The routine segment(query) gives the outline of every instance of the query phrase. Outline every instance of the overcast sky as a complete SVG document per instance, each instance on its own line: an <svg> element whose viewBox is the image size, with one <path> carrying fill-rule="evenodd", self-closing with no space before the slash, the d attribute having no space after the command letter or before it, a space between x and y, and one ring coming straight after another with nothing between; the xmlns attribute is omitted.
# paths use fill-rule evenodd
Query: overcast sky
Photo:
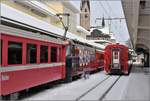
<svg viewBox="0 0 150 101"><path fill-rule="evenodd" d="M98 18L102 18L104 16L106 18L110 17L113 18L124 18L124 15L121 2L120 0L90 0L91 19L90 23L91 21L91 26L101 26L101 21L96 21L95 23L95 19ZM125 20L113 20L111 24L111 29L115 36L117 41L119 41L121 43L125 43L125 42L129 37L129 36ZM79 3L80 5L80 0L72 0L72 2L76 2L73 4L79 8L80 7ZM108 21L105 21L106 26L108 26Z"/></svg>

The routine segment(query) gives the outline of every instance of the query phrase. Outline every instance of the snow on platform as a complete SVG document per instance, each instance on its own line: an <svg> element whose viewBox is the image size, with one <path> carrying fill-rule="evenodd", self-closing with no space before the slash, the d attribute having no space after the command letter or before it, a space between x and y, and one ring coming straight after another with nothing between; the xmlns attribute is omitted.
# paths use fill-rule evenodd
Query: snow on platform
<svg viewBox="0 0 150 101"><path fill-rule="evenodd" d="M127 82L129 82L127 86L126 91L124 95L123 100L137 100L146 101L150 101L150 73L149 73L146 71L145 70L143 67L136 67L134 68L133 68L132 72L129 77L129 81Z"/></svg>
<svg viewBox="0 0 150 101"><path fill-rule="evenodd" d="M129 76L124 76L120 78L120 79L107 95L105 97L103 100L105 101L105 100L109 101L107 100L112 100L117 101L115 100L119 101L117 100L124 101L150 101L150 73L148 73L147 69L146 69L139 63L135 63Z"/></svg>

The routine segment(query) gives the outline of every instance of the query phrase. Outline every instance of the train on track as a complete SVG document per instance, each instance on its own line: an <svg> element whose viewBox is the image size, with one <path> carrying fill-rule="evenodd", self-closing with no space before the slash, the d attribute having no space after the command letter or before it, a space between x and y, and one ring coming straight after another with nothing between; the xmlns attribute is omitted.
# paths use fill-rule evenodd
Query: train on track
<svg viewBox="0 0 150 101"><path fill-rule="evenodd" d="M107 45L104 50L104 71L108 74L128 74L131 66L132 66L131 54L130 53L128 47L124 46L126 45L122 45L118 43L116 44Z"/></svg>
<svg viewBox="0 0 150 101"><path fill-rule="evenodd" d="M90 72L103 68L104 63L104 59L103 52L98 49L87 43L85 43L75 40L70 40L64 41L63 39L49 35L41 33L34 33L34 31L25 27L20 26L18 25L8 24L8 22L3 21L4 25L0 25L1 35L0 39L1 43L1 65L0 69L1 73L0 78L1 78L0 83L1 90L0 91L0 97L4 97L9 95L10 99L17 99L18 95L18 92L27 89L54 81L59 80L64 80L68 82L72 82L72 77L77 76L83 74L84 71L90 71ZM9 26L12 25L14 26Z"/></svg>

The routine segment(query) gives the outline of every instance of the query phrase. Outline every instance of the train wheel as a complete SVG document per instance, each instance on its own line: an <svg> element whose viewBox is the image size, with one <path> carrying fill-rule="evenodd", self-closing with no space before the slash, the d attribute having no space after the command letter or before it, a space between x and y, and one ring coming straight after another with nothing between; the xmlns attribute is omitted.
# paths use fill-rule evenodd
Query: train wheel
<svg viewBox="0 0 150 101"><path fill-rule="evenodd" d="M10 94L10 100L18 100L19 96L19 93L15 92L17 93Z"/></svg>
<svg viewBox="0 0 150 101"><path fill-rule="evenodd" d="M4 95L0 96L0 101L5 101L10 99L10 96L8 95L2 96Z"/></svg>

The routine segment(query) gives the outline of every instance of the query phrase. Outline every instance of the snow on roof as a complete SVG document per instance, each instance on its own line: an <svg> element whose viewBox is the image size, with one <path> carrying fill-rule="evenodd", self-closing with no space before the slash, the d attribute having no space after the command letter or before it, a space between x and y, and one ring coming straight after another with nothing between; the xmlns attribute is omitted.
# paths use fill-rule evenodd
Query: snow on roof
<svg viewBox="0 0 150 101"><path fill-rule="evenodd" d="M113 33L111 33L111 39L117 40L116 39Z"/></svg>
<svg viewBox="0 0 150 101"><path fill-rule="evenodd" d="M100 42L109 43L113 43L111 41L107 40L90 40L88 41L95 42Z"/></svg>
<svg viewBox="0 0 150 101"><path fill-rule="evenodd" d="M109 27L106 27L102 28L94 28L90 29L90 33L91 32L96 29L101 31L105 34L109 34Z"/></svg>
<svg viewBox="0 0 150 101"><path fill-rule="evenodd" d="M101 29L99 29L99 30L106 34L109 34L109 27L105 27Z"/></svg>
<svg viewBox="0 0 150 101"><path fill-rule="evenodd" d="M54 26L46 22L44 22L40 20L36 19L36 18L22 12L15 9L4 4L1 4L1 16L6 18L11 19L15 21L16 21L32 26L37 28L40 29L53 33L57 34L58 35L63 36L64 32L64 30L60 28ZM78 40L81 42L89 44L94 46L95 47L102 49L106 48L105 47L105 46L91 42L83 38L69 32L67 32L67 36L66 37L71 39Z"/></svg>
<svg viewBox="0 0 150 101"><path fill-rule="evenodd" d="M86 29L81 26L77 26L77 30L81 31L87 34L88 35L90 35L90 32L86 30Z"/></svg>

